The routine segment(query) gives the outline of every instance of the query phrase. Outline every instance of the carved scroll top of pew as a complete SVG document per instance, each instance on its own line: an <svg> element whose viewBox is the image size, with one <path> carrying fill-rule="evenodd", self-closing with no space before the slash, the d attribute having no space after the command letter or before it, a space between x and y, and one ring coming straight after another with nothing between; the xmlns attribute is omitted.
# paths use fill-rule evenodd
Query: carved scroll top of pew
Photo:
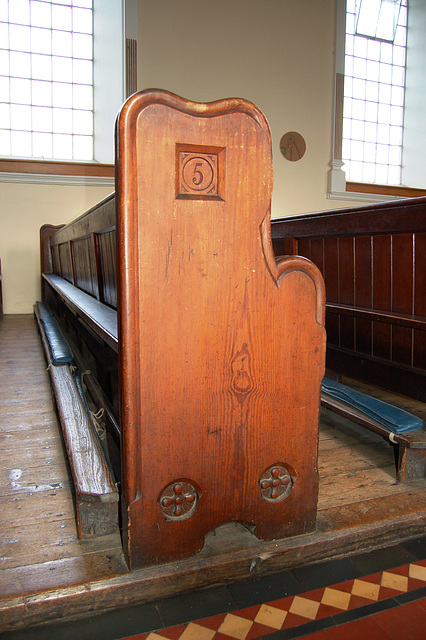
<svg viewBox="0 0 426 640"><path fill-rule="evenodd" d="M124 533L131 567L185 557L201 549L206 532L230 520L254 524L258 538L269 539L304 533L315 527L318 480L316 464L320 385L324 370L324 289L319 271L307 260L295 257L275 262L270 239L270 202L272 186L271 138L267 123L260 110L240 98L200 105L157 90L134 94L124 106L117 120L117 170L118 314L124 485Z"/></svg>

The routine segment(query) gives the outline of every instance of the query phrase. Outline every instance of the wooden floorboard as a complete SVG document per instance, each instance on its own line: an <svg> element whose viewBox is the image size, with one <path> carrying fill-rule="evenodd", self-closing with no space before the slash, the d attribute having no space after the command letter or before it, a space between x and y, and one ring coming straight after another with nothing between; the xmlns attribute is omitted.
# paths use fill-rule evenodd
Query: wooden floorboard
<svg viewBox="0 0 426 640"><path fill-rule="evenodd" d="M0 567L0 598L26 595L100 579L127 570L123 559L119 536L112 536L94 541L83 542L78 539L77 532L72 481L65 455L65 448L54 405L49 376L36 323L32 316L5 316L0 322Z"/></svg>
<svg viewBox="0 0 426 640"><path fill-rule="evenodd" d="M258 575L388 545L418 535L426 525L426 494L424 481L408 484L396 483L393 446L379 436L325 409L321 413L319 452L320 489L317 531L309 535L265 543L259 541L240 525L231 523L208 535L204 550L194 558L176 563L129 572L124 562L119 535L82 541L77 538L73 490L40 339L33 316L5 316L0 323L0 570L0 630L19 628L55 619L82 615L165 597L192 590L248 578L254 557ZM424 405L400 399L405 409L424 413ZM382 399L391 399L383 392Z"/></svg>

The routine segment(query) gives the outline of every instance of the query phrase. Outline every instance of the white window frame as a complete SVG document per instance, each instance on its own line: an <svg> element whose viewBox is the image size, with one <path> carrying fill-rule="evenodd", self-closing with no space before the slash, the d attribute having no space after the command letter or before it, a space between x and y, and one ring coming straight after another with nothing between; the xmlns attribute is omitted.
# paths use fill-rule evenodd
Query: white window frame
<svg viewBox="0 0 426 640"><path fill-rule="evenodd" d="M94 82L94 158L93 162L53 161L41 161L34 159L18 159L11 157L1 157L0 162L3 167L8 164L7 170L0 170L0 182L18 182L52 184L93 185L114 187L114 178L109 167L114 161L114 133L116 116L127 95L126 82L126 38L132 38L132 42L137 42L137 0L93 0L94 20L94 58L93 62ZM81 167L87 167L88 171L81 171Z"/></svg>
<svg viewBox="0 0 426 640"><path fill-rule="evenodd" d="M346 0L337 0L336 7L335 85L334 122L332 156L328 178L328 199L334 199L367 202L378 202L401 197L402 190L418 195L426 190L426 169L423 150L426 145L426 125L423 106L426 99L426 45L424 35L426 27L426 3L422 0L409 0L407 47L406 82L406 94L404 116L404 133L402 175L402 187L393 187L385 185L365 185L365 191L360 192L348 191L341 150L342 140L344 71L345 49Z"/></svg>

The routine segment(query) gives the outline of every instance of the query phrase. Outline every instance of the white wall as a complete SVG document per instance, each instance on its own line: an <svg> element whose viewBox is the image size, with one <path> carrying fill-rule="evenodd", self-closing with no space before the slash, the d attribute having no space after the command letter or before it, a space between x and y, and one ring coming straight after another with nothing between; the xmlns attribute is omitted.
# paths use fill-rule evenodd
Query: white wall
<svg viewBox="0 0 426 640"><path fill-rule="evenodd" d="M153 87L169 90L194 101L209 101L232 96L247 98L256 104L264 113L270 124L273 140L274 174L273 217L351 205L347 202L327 200L327 177L332 156L332 142L334 92L335 0L139 0L139 89ZM280 137L287 131L298 131L305 139L307 147L305 156L299 162L290 162L284 159L279 150Z"/></svg>
<svg viewBox="0 0 426 640"><path fill-rule="evenodd" d="M232 96L247 98L256 104L268 118L272 130L275 180L272 215L276 217L350 205L352 203L327 199L327 178L332 152L334 57L335 29L335 0L139 0L138 89L154 87L167 89L194 101L209 101ZM83 187L0 183L0 255L3 272L4 309L6 313L31 313L33 303L39 296L39 227L45 223L59 224L68 222L109 193L109 187ZM279 151L279 139L286 131L299 131L306 140L307 150L303 159L294 163L284 160Z"/></svg>
<svg viewBox="0 0 426 640"><path fill-rule="evenodd" d="M426 5L425 0L409 0L408 20L409 38L407 44L407 64L404 121L404 143L402 177L402 182L410 186L424 189L426 182L426 166L424 150L426 145L426 120L425 115L426 93L426 76L425 72L426 64Z"/></svg>
<svg viewBox="0 0 426 640"><path fill-rule="evenodd" d="M31 313L34 302L40 299L40 274L39 231L42 224L65 224L85 211L109 193L112 188L88 186L58 186L38 184L28 184L0 183L0 256L2 264L3 311L8 314Z"/></svg>

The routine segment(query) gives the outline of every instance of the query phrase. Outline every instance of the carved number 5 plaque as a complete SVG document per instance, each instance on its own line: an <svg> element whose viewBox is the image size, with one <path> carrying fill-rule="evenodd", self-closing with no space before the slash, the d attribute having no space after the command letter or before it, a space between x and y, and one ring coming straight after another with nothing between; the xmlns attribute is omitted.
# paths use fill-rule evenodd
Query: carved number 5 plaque
<svg viewBox="0 0 426 640"><path fill-rule="evenodd" d="M223 148L203 147L195 145L177 145L177 197L181 199L218 199L222 200L221 193L223 186L221 178L221 169L220 165Z"/></svg>

